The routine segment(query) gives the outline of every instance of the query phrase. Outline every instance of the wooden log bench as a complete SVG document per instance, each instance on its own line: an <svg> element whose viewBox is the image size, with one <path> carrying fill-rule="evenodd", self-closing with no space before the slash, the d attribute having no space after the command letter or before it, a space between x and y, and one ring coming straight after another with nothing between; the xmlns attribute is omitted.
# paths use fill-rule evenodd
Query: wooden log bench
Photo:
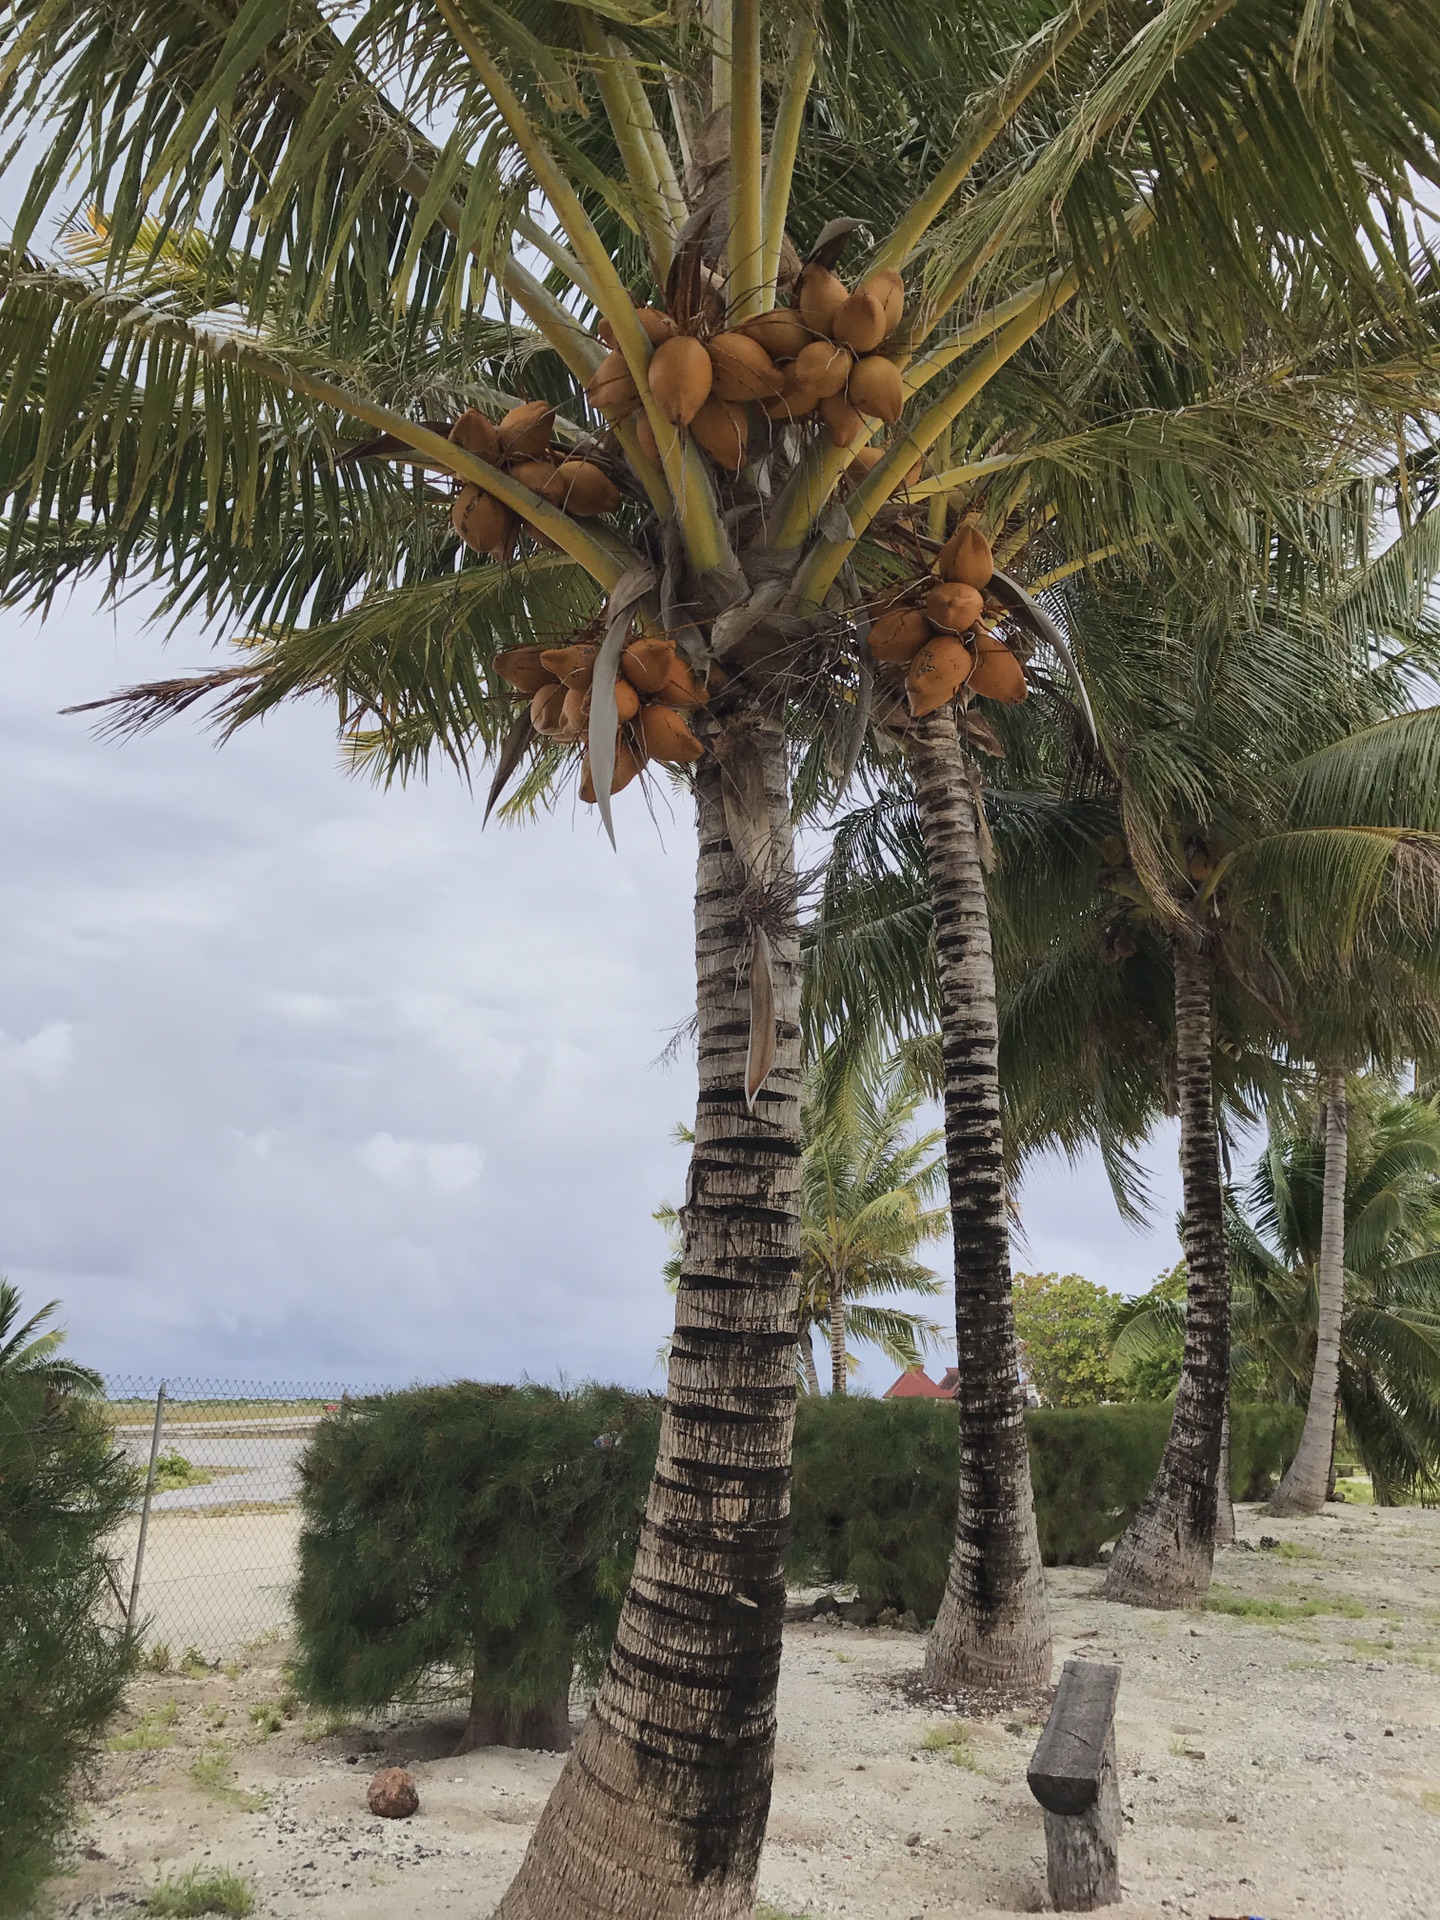
<svg viewBox="0 0 1440 1920"><path fill-rule="evenodd" d="M1114 1718L1120 1680L1120 1667L1098 1661L1067 1659L1050 1714L1026 1774L1031 1791L1044 1810L1049 1894L1055 1910L1086 1911L1121 1900L1118 1847L1122 1816L1116 1772Z"/></svg>

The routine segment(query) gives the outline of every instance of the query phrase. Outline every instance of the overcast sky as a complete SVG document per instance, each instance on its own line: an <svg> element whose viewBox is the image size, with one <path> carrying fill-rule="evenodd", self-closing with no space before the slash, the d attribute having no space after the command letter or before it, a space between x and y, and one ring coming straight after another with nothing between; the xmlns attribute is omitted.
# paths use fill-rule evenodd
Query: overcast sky
<svg viewBox="0 0 1440 1920"><path fill-rule="evenodd" d="M90 596L37 623L0 615L3 847L0 866L0 1262L33 1304L60 1296L77 1353L110 1372L348 1381L586 1376L659 1384L652 1357L669 1323L654 1205L683 1191L683 1157L669 1133L694 1112L693 1066L656 1064L670 1031L691 1009L693 833L684 809L658 832L634 788L617 802L621 851L610 852L589 809L481 834L477 805L448 771L425 786L382 792L342 772L327 709L291 710L221 749L192 718L125 745L106 744L58 708L150 674L200 668L212 657L199 635L161 642L133 613L100 612ZM1141 1237L1118 1222L1099 1169L1040 1168L1022 1193L1022 1266L1079 1270L1114 1288L1139 1288L1175 1257L1173 1148L1157 1147L1157 1227ZM862 1377L882 1389L893 1370L875 1358Z"/></svg>

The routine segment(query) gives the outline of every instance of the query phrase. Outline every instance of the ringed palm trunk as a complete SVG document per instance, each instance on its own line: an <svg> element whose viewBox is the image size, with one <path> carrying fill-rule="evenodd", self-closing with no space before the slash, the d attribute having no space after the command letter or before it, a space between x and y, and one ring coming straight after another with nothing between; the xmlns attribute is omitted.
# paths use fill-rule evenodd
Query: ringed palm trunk
<svg viewBox="0 0 1440 1920"><path fill-rule="evenodd" d="M1215 1540L1218 1546L1235 1545L1236 1538L1234 1505L1231 1489L1230 1441L1231 1437L1231 1418L1230 1397L1227 1392L1222 1422L1220 1447L1217 1471L1217 1510Z"/></svg>
<svg viewBox="0 0 1440 1920"><path fill-rule="evenodd" d="M1223 1217L1223 1189L1213 1100L1211 978L1208 960L1189 936L1180 933L1173 942L1176 1020L1176 1049L1187 1293L1186 1329L1181 1377L1163 1458L1147 1496L1115 1548L1102 1593L1105 1598L1159 1608L1179 1607L1200 1598L1210 1583L1216 1530L1218 1477L1229 1384L1230 1290Z"/></svg>
<svg viewBox="0 0 1440 1920"><path fill-rule="evenodd" d="M807 1327L801 1332L800 1343L800 1359L804 1372L807 1389L811 1395L818 1397L821 1391L820 1380L815 1360L811 1329Z"/></svg>
<svg viewBox="0 0 1440 1920"><path fill-rule="evenodd" d="M848 1387L846 1322L843 1282L839 1275L831 1275L829 1291L829 1325L832 1375L831 1390L834 1395L845 1395Z"/></svg>
<svg viewBox="0 0 1440 1920"><path fill-rule="evenodd" d="M598 1695L496 1917L500 1920L749 1920L770 1800L789 1512L799 1277L799 955L785 758L778 725L750 718L715 742L725 765L762 780L772 862L767 887L758 890L729 840L721 759L708 754L697 766L699 845L696 910L700 1092L684 1222L685 1245L660 1444L631 1584ZM748 971L755 915L762 915L772 954L778 1052L752 1110L745 1093L749 1014Z"/></svg>
<svg viewBox="0 0 1440 1920"><path fill-rule="evenodd" d="M1277 1516L1319 1514L1333 1488L1333 1466L1338 1418L1340 1345L1344 1308L1345 1202L1348 1154L1348 1110L1343 1069L1331 1066L1326 1073L1325 1127L1321 1233L1317 1272L1317 1346L1305 1421L1298 1449L1267 1510Z"/></svg>
<svg viewBox="0 0 1440 1920"><path fill-rule="evenodd" d="M909 733L911 767L928 867L941 993L946 1143L955 1264L959 1438L959 1493L957 1533L940 1610L927 1642L924 1676L927 1687L995 1703L1023 1698L1050 1684L1051 1646L1033 1500L1014 1324L998 1076L998 1021L992 949L974 799L951 708L922 719Z"/></svg>

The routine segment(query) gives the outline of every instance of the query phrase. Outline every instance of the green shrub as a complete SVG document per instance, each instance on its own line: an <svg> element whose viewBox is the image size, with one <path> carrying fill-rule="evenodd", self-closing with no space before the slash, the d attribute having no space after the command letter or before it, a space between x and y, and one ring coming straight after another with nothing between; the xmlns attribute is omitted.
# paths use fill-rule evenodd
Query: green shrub
<svg viewBox="0 0 1440 1920"><path fill-rule="evenodd" d="M296 1596L296 1688L315 1706L361 1711L414 1695L441 1669L460 1669L471 1681L470 1739L538 1744L564 1714L574 1668L597 1675L610 1645L631 1566L658 1436L658 1407L649 1397L593 1386L575 1392L460 1383L357 1400L319 1427L302 1464L302 1528Z"/></svg>
<svg viewBox="0 0 1440 1920"><path fill-rule="evenodd" d="M71 1393L57 1392L40 1376L0 1374L0 1782L0 1916L27 1913L56 1864L71 1824L71 1795L76 1776L94 1759L138 1650L121 1626L107 1575L120 1577L107 1558L106 1542L136 1495L138 1476L113 1446L101 1406Z"/></svg>
<svg viewBox="0 0 1440 1920"><path fill-rule="evenodd" d="M953 1537L956 1500L957 1409L947 1401L835 1399L802 1400L796 1430L791 1576L796 1579L856 1586L862 1598L930 1619L938 1609ZM1092 1564L1102 1545L1124 1529L1159 1467L1172 1410L1166 1401L1030 1411L1027 1424L1041 1553L1047 1564ZM1297 1408L1237 1405L1232 1420L1232 1486L1237 1490L1282 1470L1298 1439L1302 1416Z"/></svg>

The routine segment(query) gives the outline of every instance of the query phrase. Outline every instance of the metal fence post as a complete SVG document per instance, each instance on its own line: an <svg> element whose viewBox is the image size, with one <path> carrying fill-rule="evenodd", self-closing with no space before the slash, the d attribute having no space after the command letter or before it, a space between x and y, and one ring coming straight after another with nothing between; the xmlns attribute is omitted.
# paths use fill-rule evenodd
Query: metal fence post
<svg viewBox="0 0 1440 1920"><path fill-rule="evenodd" d="M129 1626L134 1627L141 1583L143 1562L151 1503L156 1475L158 1451L161 1436L166 1389L163 1380L158 1387L147 1476L126 1618Z"/></svg>

